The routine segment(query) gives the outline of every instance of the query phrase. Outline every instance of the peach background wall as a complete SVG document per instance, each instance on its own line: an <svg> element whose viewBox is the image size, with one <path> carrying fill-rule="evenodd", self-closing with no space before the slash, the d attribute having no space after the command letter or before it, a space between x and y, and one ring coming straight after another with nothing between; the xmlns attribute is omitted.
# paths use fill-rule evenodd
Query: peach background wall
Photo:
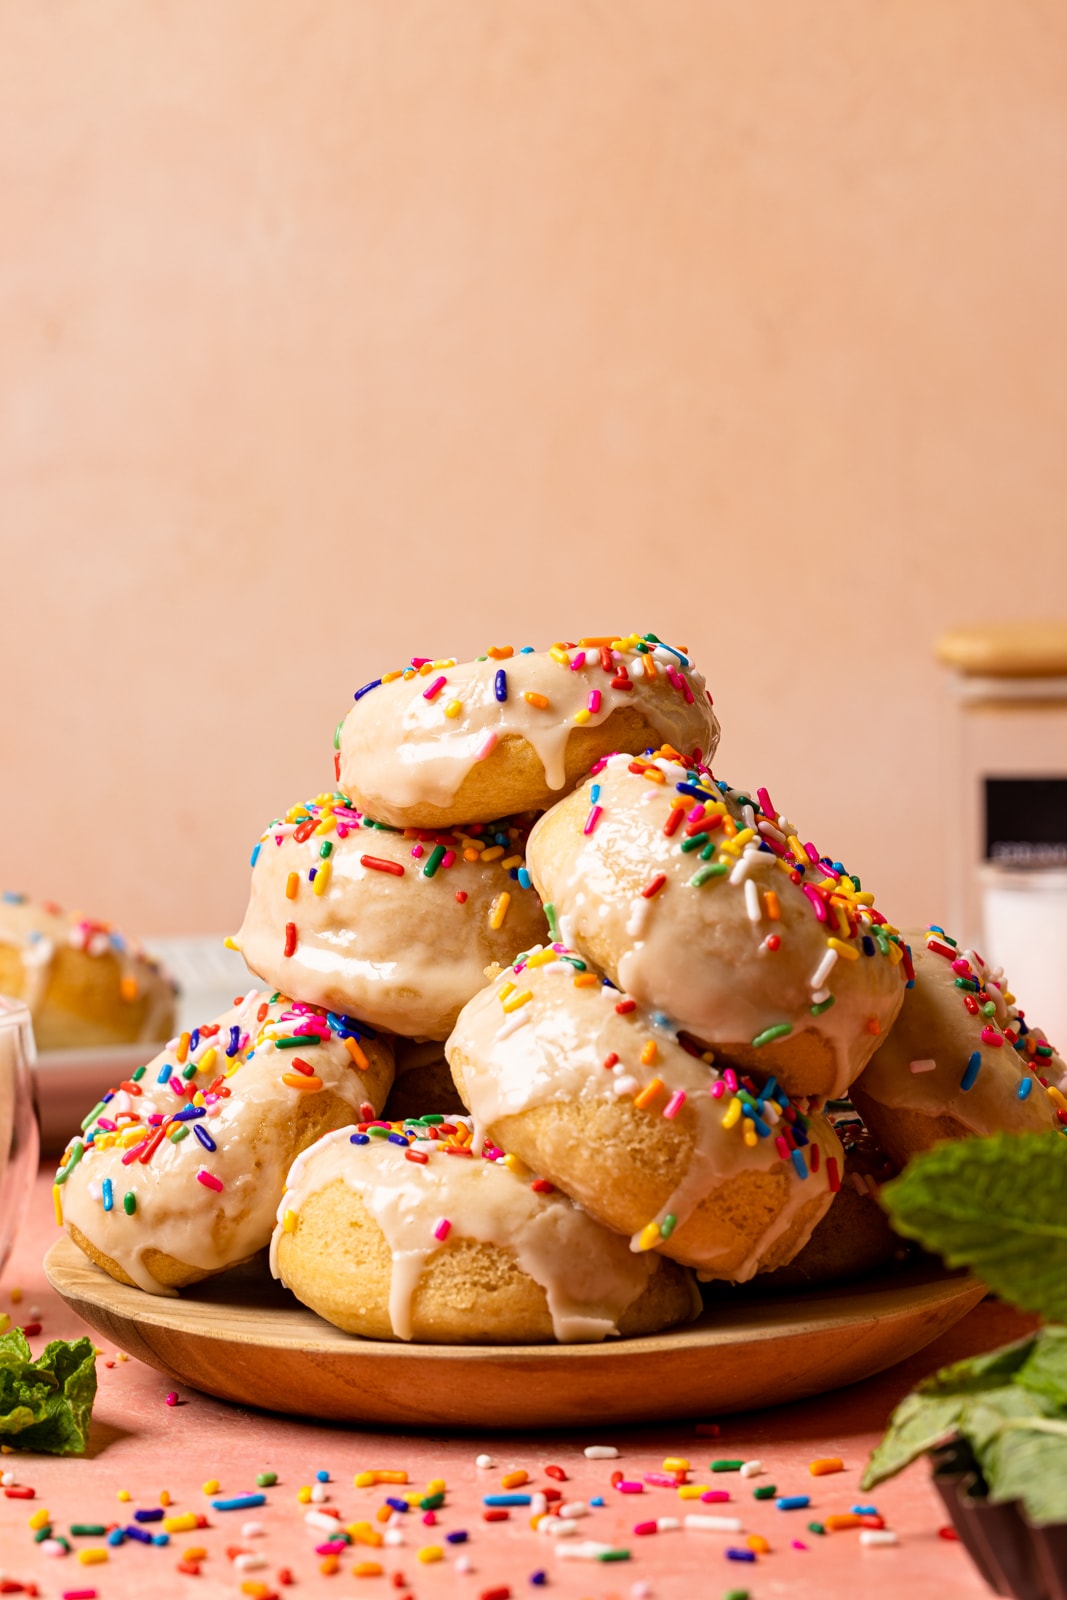
<svg viewBox="0 0 1067 1600"><path fill-rule="evenodd" d="M760 783L871 883L888 913L906 922L943 911L948 810L936 793L942 728L931 638L950 622L1067 611L1067 12L1051 0L220 0L25 0L0 7L0 510L3 560L1 880L152 932L228 929L240 919L250 845L268 817L329 783L332 729L358 684L413 653L471 655L491 642L538 643L609 629L649 629L689 644L708 673L724 728L719 770L736 783Z"/></svg>

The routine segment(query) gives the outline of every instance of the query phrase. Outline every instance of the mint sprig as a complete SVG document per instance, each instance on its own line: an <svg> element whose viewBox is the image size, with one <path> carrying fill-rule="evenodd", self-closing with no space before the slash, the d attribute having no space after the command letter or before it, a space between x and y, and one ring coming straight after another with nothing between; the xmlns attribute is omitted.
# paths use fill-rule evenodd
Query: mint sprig
<svg viewBox="0 0 1067 1600"><path fill-rule="evenodd" d="M15 1328L0 1336L0 1442L14 1448L59 1454L79 1454L86 1448L91 1414L97 1387L94 1346L87 1336L73 1342L51 1341L35 1361L23 1330Z"/></svg>
<svg viewBox="0 0 1067 1600"><path fill-rule="evenodd" d="M950 1266L967 1266L1001 1297L1021 1309L1037 1312L1046 1320L1067 1321L1067 1140L1056 1133L1023 1135L999 1134L987 1138L947 1142L913 1158L902 1175L882 1188L881 1197L896 1230L942 1256Z"/></svg>

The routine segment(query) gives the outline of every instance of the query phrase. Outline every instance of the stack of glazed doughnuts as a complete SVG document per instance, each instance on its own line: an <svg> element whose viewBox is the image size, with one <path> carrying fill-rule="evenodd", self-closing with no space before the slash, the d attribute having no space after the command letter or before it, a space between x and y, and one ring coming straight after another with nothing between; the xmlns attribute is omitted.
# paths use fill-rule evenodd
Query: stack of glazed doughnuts
<svg viewBox="0 0 1067 1600"><path fill-rule="evenodd" d="M916 1150L942 1137L1067 1121L1063 1063L980 959L933 929L916 952L839 860L808 843L763 789L737 790L711 775L720 730L702 678L684 652L648 634L561 641L546 652L495 647L471 664L421 658L362 687L335 735L335 786L270 822L253 850L250 903L234 944L263 988L169 1048L91 1111L57 1174L57 1203L77 1244L113 1276L165 1294L270 1247L271 1269L298 1298L341 1328L371 1338L520 1343L654 1332L693 1315L694 1279L805 1286L877 1267L897 1246L876 1203L877 1186Z"/></svg>

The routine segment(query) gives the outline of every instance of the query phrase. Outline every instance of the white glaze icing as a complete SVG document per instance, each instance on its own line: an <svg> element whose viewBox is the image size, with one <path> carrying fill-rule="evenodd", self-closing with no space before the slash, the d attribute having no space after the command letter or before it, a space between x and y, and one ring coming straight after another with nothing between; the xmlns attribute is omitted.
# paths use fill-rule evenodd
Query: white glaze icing
<svg viewBox="0 0 1067 1600"><path fill-rule="evenodd" d="M107 924L99 923L75 913L67 913L57 906L31 901L27 896L5 892L0 897L0 942L18 948L21 964L21 985L18 995L37 1019L40 1015L60 952L70 947L94 958L110 956L116 961L119 974L115 1003L119 1007L126 1000L147 1001L137 1040L152 1043L163 1036L173 1017L175 984L160 962L138 943Z"/></svg>
<svg viewBox="0 0 1067 1600"><path fill-rule="evenodd" d="M87 1127L85 1138L72 1139L59 1169L62 1174L80 1145L83 1151L60 1181L63 1213L97 1249L120 1265L141 1288L153 1293L167 1293L145 1264L145 1251L157 1250L193 1268L215 1273L266 1246L287 1170L297 1149L292 1117L305 1101L321 1112L320 1129L356 1122L366 1105L380 1110L392 1080L392 1046L363 1036L358 1043L371 1066L361 1071L341 1038L331 1031L320 1012L252 990L242 1003L216 1019L217 1034L202 1035L194 1049L187 1034L150 1062L138 1084L140 1095L121 1089ZM123 1165L122 1156L152 1135L147 1119L158 1113L172 1130L174 1113L193 1104L186 1084L193 1083L205 1115L185 1124L189 1133L175 1144L167 1131L144 1164L138 1157ZM300 1090L284 1083L283 1074L304 1078L295 1060L313 1068L322 1089ZM307 1045L282 1049L272 1041L307 1031ZM223 1186L218 1192L196 1179L201 1167ZM103 1180L111 1179L113 1209L102 1207ZM123 1208L127 1192L135 1196L136 1208L131 1216ZM205 1094L220 1075L225 1080L214 1098ZM208 1150L196 1132L200 1127L216 1149ZM186 1081L182 1071L194 1063L197 1071ZM171 1082L183 1084L180 1097Z"/></svg>
<svg viewBox="0 0 1067 1600"><path fill-rule="evenodd" d="M742 1171L784 1172L788 1178L781 1208L766 1229L754 1237L748 1258L730 1275L741 1281L753 1276L774 1240L795 1222L798 1213L818 1193L831 1203L829 1156L841 1167L841 1147L824 1116L810 1118L810 1140L820 1151L819 1172L808 1171L809 1151L801 1153L807 1175L802 1179L777 1142L787 1132L781 1107L772 1100L763 1107L767 1136L759 1135L754 1119L746 1130L744 1095L740 1115L731 1112L734 1077L720 1072L680 1046L671 1028L659 1025L639 1007L620 1015L615 1006L629 998L608 986L575 984L592 969L572 951L556 946L530 952L528 961L506 971L465 1006L445 1050L454 1067L462 1056L460 1090L478 1128L492 1132L504 1119L549 1102L579 1105L624 1094L635 1096L657 1079L664 1087L648 1116L660 1115L677 1091L683 1092L685 1115L692 1119L694 1142L688 1168L678 1173L676 1186L650 1223L661 1224L672 1214L680 1229L703 1198ZM714 1276L717 1251L709 1244L706 1255L678 1257ZM503 1009L528 992L530 997L511 1015ZM806 1241L819 1218L812 1215L797 1248ZM550 1172L546 1175L566 1187L565 1175ZM645 1060L645 1046L655 1044L655 1058ZM630 1241L633 1249L643 1248L639 1233ZM524 1017L525 1025L515 1030L513 1018ZM610 1071L603 1064L612 1056L618 1059ZM737 1119L723 1127L728 1114Z"/></svg>
<svg viewBox="0 0 1067 1600"><path fill-rule="evenodd" d="M366 825L344 796L322 796L265 830L257 849L248 910L235 943L256 975L316 1004L361 1016L376 1026L414 1037L445 1039L462 1005L483 985L486 965L509 962L520 949L545 936L546 927L538 896L512 875L524 866L525 831L509 819L468 830L385 830ZM295 930L295 949L286 957L286 927L290 922ZM384 862L403 875L363 864L368 858Z"/></svg>
<svg viewBox="0 0 1067 1600"><path fill-rule="evenodd" d="M473 1240L511 1251L521 1271L544 1288L556 1338L562 1342L597 1341L617 1332L619 1318L646 1288L651 1271L649 1258L631 1254L623 1238L606 1230L559 1193L534 1193L527 1177L518 1177L500 1160L448 1158L431 1139L417 1139L411 1147L430 1157L424 1166L406 1161L404 1149L381 1138L355 1147L347 1129L321 1139L293 1163L287 1191L279 1205L271 1249L271 1271L284 1282L278 1257L288 1211L298 1217L308 1198L339 1178L357 1194L382 1231L393 1258L389 1307L393 1331L399 1339L412 1338L411 1303L426 1263L438 1252L461 1240ZM455 1117L448 1124L473 1133L469 1119ZM451 1224L445 1242L434 1231L443 1218Z"/></svg>
<svg viewBox="0 0 1067 1600"><path fill-rule="evenodd" d="M545 901L552 903L562 938L600 963L616 983L649 1010L664 1012L676 1026L713 1046L748 1045L772 1028L788 1025L788 1034L815 1033L833 1048L836 1076L826 1093L844 1094L901 1005L905 981L903 957L890 925L878 926L869 894L857 893L847 874L836 877L807 860L805 883L831 920L820 922L805 886L791 881L789 863L760 845L761 837L796 837L785 818L754 831L756 816L741 791L717 788L707 773L703 783L712 799L680 794L677 785L694 786L685 769L662 757L650 763L617 754L535 825L528 844L529 870ZM684 820L670 837L663 831L669 817L681 808ZM696 885L690 880L711 868L723 874ZM663 884L650 899L641 892L662 874ZM833 993L833 1004L816 1015L811 1009ZM634 767L651 769L663 780L653 782ZM874 956L862 954L865 937Z"/></svg>
<svg viewBox="0 0 1067 1600"><path fill-rule="evenodd" d="M340 782L363 799L369 811L390 821L390 807L405 809L421 803L444 807L451 803L469 772L504 736L520 736L532 746L542 765L548 790L560 792L565 784L564 755L569 735L577 726L598 727L617 709L630 708L645 716L663 741L686 753L698 747L709 760L718 742L718 727L702 676L684 656L661 644L643 654L636 648L640 635L617 638L611 672L603 670L599 645L554 647L557 652L510 653L469 663L439 662L408 669L362 694L346 717L340 735ZM506 676L506 700L497 698L496 681L500 672ZM442 677L446 681L430 700L425 692ZM612 686L621 671L631 688ZM595 710L590 710L590 694L600 697Z"/></svg>
<svg viewBox="0 0 1067 1600"><path fill-rule="evenodd" d="M989 968L975 952L954 948L939 930L909 932L916 983L907 995L900 1016L857 1082L858 1090L889 1109L910 1110L934 1117L945 1112L977 1136L1000 1131L1036 1131L1057 1126L1057 1104L1067 1105L1061 1091L1066 1067L1054 1050L1050 1058L1026 1053L1027 1036L1043 1044L1045 1036L1036 1028L1030 1036L1001 970ZM979 994L957 984L957 978L982 985ZM968 1067L974 1054L980 1058L977 1073ZM1030 1083L1025 1099L1018 1098L1020 1085ZM967 1008L968 993L978 1009L976 1014ZM1051 1098L1041 1079L1054 1088ZM1021 1040L1022 1052L1013 1047Z"/></svg>

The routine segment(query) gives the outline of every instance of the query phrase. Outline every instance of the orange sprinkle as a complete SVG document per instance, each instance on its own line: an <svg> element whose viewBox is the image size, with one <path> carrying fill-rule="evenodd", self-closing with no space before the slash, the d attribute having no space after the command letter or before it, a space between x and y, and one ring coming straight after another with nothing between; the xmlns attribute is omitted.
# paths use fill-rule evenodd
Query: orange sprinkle
<svg viewBox="0 0 1067 1600"><path fill-rule="evenodd" d="M352 1570L353 1576L358 1577L381 1576L384 1570L381 1564L373 1561L357 1563Z"/></svg>
<svg viewBox="0 0 1067 1600"><path fill-rule="evenodd" d="M640 1058L642 1064L647 1066L652 1064L656 1061L658 1053L658 1047L655 1040L648 1040L642 1049Z"/></svg>
<svg viewBox="0 0 1067 1600"><path fill-rule="evenodd" d="M176 1059L179 1064L184 1063L187 1059L192 1035L188 1032L183 1032L180 1036L178 1045L176 1051Z"/></svg>
<svg viewBox="0 0 1067 1600"><path fill-rule="evenodd" d="M335 1575L339 1569L339 1558L335 1555L330 1555L321 1559L318 1570L324 1575ZM242 1584L242 1592L249 1593L265 1598L265 1586L258 1586L254 1589L250 1589L247 1584Z"/></svg>
<svg viewBox="0 0 1067 1600"><path fill-rule="evenodd" d="M345 1048L358 1068L362 1071L368 1070L370 1064L366 1055L355 1038L345 1037L344 1042Z"/></svg>
<svg viewBox="0 0 1067 1600"><path fill-rule="evenodd" d="M823 1517L823 1523L828 1531L841 1531L853 1528L861 1525L863 1520L860 1515L852 1513L842 1513Z"/></svg>
<svg viewBox="0 0 1067 1600"><path fill-rule="evenodd" d="M491 646L487 650L487 656L492 659L499 660L503 660L512 657L513 653L513 646L507 646L499 647Z"/></svg>
<svg viewBox="0 0 1067 1600"><path fill-rule="evenodd" d="M600 980L595 973L578 973L574 978L573 983L575 987L599 987Z"/></svg>
<svg viewBox="0 0 1067 1600"><path fill-rule="evenodd" d="M323 1080L317 1075L307 1075L299 1073L282 1073L282 1082L292 1088L303 1091L317 1091L323 1088Z"/></svg>
<svg viewBox="0 0 1067 1600"><path fill-rule="evenodd" d="M773 921L780 920L780 905L777 893L771 889L764 892L764 903L768 918Z"/></svg>
<svg viewBox="0 0 1067 1600"><path fill-rule="evenodd" d="M286 898L291 900L296 898L299 885L299 875L296 871L288 873L285 890Z"/></svg>
<svg viewBox="0 0 1067 1600"><path fill-rule="evenodd" d="M758 1554L766 1554L770 1552L770 1546L767 1540L759 1534L754 1533L748 1535L746 1539L746 1544L748 1549Z"/></svg>
<svg viewBox="0 0 1067 1600"><path fill-rule="evenodd" d="M873 1016L866 1021L866 1031L875 1036L879 1035L881 1031L881 1026L877 1017Z"/></svg>
<svg viewBox="0 0 1067 1600"><path fill-rule="evenodd" d="M138 993L138 981L135 975L129 974L122 977L120 981L120 995L123 1000L131 1003L136 1000Z"/></svg>
<svg viewBox="0 0 1067 1600"><path fill-rule="evenodd" d="M524 691L524 697L525 701L539 709L547 709L550 704L549 698L535 691Z"/></svg>
<svg viewBox="0 0 1067 1600"><path fill-rule="evenodd" d="M524 1470L519 1469L503 1475L500 1481L502 1486L506 1490L517 1488L529 1482L529 1474Z"/></svg>
<svg viewBox="0 0 1067 1600"><path fill-rule="evenodd" d="M664 1085L658 1077L652 1079L649 1084L634 1097L634 1105L640 1109L644 1109L651 1105L664 1090Z"/></svg>
<svg viewBox="0 0 1067 1600"><path fill-rule="evenodd" d="M845 1470L842 1458L834 1457L832 1458L818 1458L812 1461L809 1466L809 1471L812 1476L821 1476Z"/></svg>

